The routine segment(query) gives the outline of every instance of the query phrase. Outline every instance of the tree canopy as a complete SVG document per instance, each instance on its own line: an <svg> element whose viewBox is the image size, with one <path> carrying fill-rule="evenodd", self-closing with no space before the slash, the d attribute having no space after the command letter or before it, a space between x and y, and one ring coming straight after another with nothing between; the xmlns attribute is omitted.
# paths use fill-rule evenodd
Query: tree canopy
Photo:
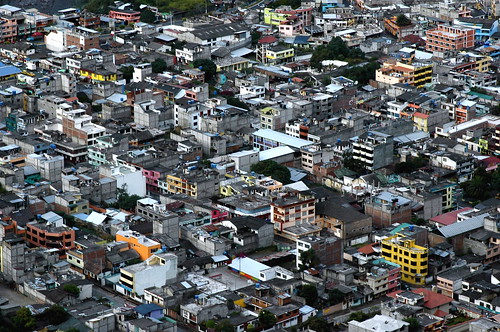
<svg viewBox="0 0 500 332"><path fill-rule="evenodd" d="M55 325L59 324L67 320L69 315L63 307L58 305L52 305L52 306L45 310L42 315L50 324Z"/></svg>
<svg viewBox="0 0 500 332"><path fill-rule="evenodd" d="M305 270L316 266L320 263L319 259L316 255L313 249L311 248L310 250L304 251L300 254L300 258L301 262L300 267L301 270Z"/></svg>
<svg viewBox="0 0 500 332"><path fill-rule="evenodd" d="M118 71L122 72L123 76L123 80L124 79L128 81L130 81L131 80L133 76L134 68L133 66L125 66L118 69L120 70Z"/></svg>
<svg viewBox="0 0 500 332"><path fill-rule="evenodd" d="M359 85L365 85L369 83L370 79L374 79L376 70L380 68L380 64L376 60L365 63L353 66L349 67L349 68L342 71L342 75L354 81L357 81Z"/></svg>
<svg viewBox="0 0 500 332"><path fill-rule="evenodd" d="M112 207L129 211L134 211L137 204L137 201L142 198L141 197L137 195L130 195L123 190L119 188L118 193L117 202L116 202L110 206Z"/></svg>
<svg viewBox="0 0 500 332"><path fill-rule="evenodd" d="M396 24L400 27L402 27L410 25L412 23L410 19L405 15L403 14L401 14L397 16L396 20Z"/></svg>
<svg viewBox="0 0 500 332"><path fill-rule="evenodd" d="M478 167L474 173L472 179L461 184L461 187L464 191L464 196L469 199L481 201L495 196L500 193L500 170L498 169L493 172L488 173L483 167Z"/></svg>
<svg viewBox="0 0 500 332"><path fill-rule="evenodd" d="M76 285L69 283L70 284L66 284L63 286L63 290L76 296L78 296L80 294L80 290Z"/></svg>
<svg viewBox="0 0 500 332"><path fill-rule="evenodd" d="M300 291L299 296L303 297L306 301L306 304L310 306L314 306L316 303L318 299L318 294L316 286L308 284L305 284Z"/></svg>
<svg viewBox="0 0 500 332"><path fill-rule="evenodd" d="M198 68L203 71L205 72L205 80L208 81L212 80L214 76L215 76L217 71L217 67L215 63L212 60L208 59L198 59L194 61L193 62L193 66L194 68Z"/></svg>
<svg viewBox="0 0 500 332"><path fill-rule="evenodd" d="M277 0L275 1L270 3L269 6L271 8L276 8L283 5L292 7L292 9L295 9L301 6L301 0Z"/></svg>
<svg viewBox="0 0 500 332"><path fill-rule="evenodd" d="M141 12L140 21L146 23L152 24L155 23L156 19L156 14L154 13L150 10L148 9L146 9Z"/></svg>
<svg viewBox="0 0 500 332"><path fill-rule="evenodd" d="M251 171L268 176L284 184L289 184L291 175L287 167L279 164L274 161L270 160L264 160L266 161L261 161L251 166Z"/></svg>
<svg viewBox="0 0 500 332"><path fill-rule="evenodd" d="M162 58L157 58L151 63L152 67L152 72L156 73L160 73L164 72L167 68L167 64L166 64L165 60L161 59Z"/></svg>
<svg viewBox="0 0 500 332"><path fill-rule="evenodd" d="M365 57L364 53L358 48L348 47L346 43L339 37L335 37L326 45L321 45L315 48L312 55L310 62L312 67L317 68L321 68L321 62L325 60L339 60L351 62L355 60L359 61L360 59L364 59Z"/></svg>
<svg viewBox="0 0 500 332"><path fill-rule="evenodd" d="M405 162L397 163L395 166L395 170L394 170L396 174L409 173L411 173L427 165L428 163L426 159L422 157L417 157L415 158L411 158L407 161Z"/></svg>
<svg viewBox="0 0 500 332"><path fill-rule="evenodd" d="M17 311L15 315L12 319L12 321L17 328L21 331L31 331L35 328L36 322L30 310L26 307L22 307Z"/></svg>
<svg viewBox="0 0 500 332"><path fill-rule="evenodd" d="M274 326L277 320L275 316L270 312L269 311L264 309L265 310L261 310L258 317L259 324L265 329L269 329Z"/></svg>

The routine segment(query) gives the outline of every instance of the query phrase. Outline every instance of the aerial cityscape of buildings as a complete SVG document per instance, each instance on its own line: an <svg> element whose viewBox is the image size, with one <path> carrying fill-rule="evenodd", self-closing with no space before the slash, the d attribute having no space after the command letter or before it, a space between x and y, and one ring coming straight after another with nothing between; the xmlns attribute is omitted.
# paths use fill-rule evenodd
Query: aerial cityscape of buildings
<svg viewBox="0 0 500 332"><path fill-rule="evenodd" d="M197 331L218 332L301 331L396 332L481 332L500 331L500 222L500 7L498 1L279 0L141 1L85 1L78 9L53 0L38 3L21 1L0 6L0 331L113 332Z"/></svg>

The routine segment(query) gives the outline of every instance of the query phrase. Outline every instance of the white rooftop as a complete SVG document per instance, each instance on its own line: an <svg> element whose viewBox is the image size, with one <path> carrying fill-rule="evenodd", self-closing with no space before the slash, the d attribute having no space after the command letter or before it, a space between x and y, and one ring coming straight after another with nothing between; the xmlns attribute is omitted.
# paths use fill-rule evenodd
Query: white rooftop
<svg viewBox="0 0 500 332"><path fill-rule="evenodd" d="M294 150L287 146L281 146L277 147L262 151L259 151L259 161L267 160L270 159L294 153Z"/></svg>
<svg viewBox="0 0 500 332"><path fill-rule="evenodd" d="M375 332L380 332L399 331L405 326L409 326L409 323L400 320L394 319L392 317L384 315L377 315L372 318L361 322L359 322L354 320L349 322L349 325L353 325L360 328L364 330L369 330Z"/></svg>
<svg viewBox="0 0 500 332"><path fill-rule="evenodd" d="M242 272L249 276L258 280L261 279L260 275L260 271L266 270L270 268L270 267L266 265L252 259L248 257L244 257L242 258L238 257L233 260L231 264L227 265L231 268L237 271Z"/></svg>
<svg viewBox="0 0 500 332"><path fill-rule="evenodd" d="M277 142L281 144L299 149L305 146L312 145L313 142L298 138L279 132L275 131L271 129L261 129L253 133L253 135Z"/></svg>

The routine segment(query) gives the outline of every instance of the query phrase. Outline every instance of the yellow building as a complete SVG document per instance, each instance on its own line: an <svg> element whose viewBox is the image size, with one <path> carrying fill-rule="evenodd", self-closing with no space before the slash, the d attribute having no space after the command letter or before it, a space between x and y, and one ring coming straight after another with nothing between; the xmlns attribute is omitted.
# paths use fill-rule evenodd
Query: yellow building
<svg viewBox="0 0 500 332"><path fill-rule="evenodd" d="M432 82L432 77L433 69L432 64L408 64L400 62L392 63L386 61L381 68L377 70L375 80L380 83L391 85L401 83L415 86L419 88L424 86L427 83Z"/></svg>
<svg viewBox="0 0 500 332"><path fill-rule="evenodd" d="M219 192L221 196L226 197L236 195L242 193L244 189L253 186L260 187L264 188L270 192L272 191L279 190L284 185L280 182L275 180L270 177L266 177L258 178L254 176L248 175L243 175L235 177L234 176L220 182L220 188Z"/></svg>
<svg viewBox="0 0 500 332"><path fill-rule="evenodd" d="M285 21L287 17L291 16L291 14L275 12L275 9L269 8L265 8L264 11L264 23L266 24L275 25L279 26L281 22Z"/></svg>
<svg viewBox="0 0 500 332"><path fill-rule="evenodd" d="M80 76L88 78L94 81L116 81L117 79L117 74L106 70L101 70L93 71L85 69L80 69Z"/></svg>
<svg viewBox="0 0 500 332"><path fill-rule="evenodd" d="M167 175L166 180L166 188L169 193L178 194L184 194L193 197L197 197L197 187L196 183L191 183L188 179L175 176L176 175Z"/></svg>
<svg viewBox="0 0 500 332"><path fill-rule="evenodd" d="M428 249L424 247L415 244L415 239L397 234L382 240L382 254L383 258L389 261L401 265L402 280L405 282L416 285L425 285L425 279L428 273Z"/></svg>
<svg viewBox="0 0 500 332"><path fill-rule="evenodd" d="M216 62L217 72L232 71L240 71L245 69L248 68L250 63L249 60L242 57L228 57Z"/></svg>
<svg viewBox="0 0 500 332"><path fill-rule="evenodd" d="M421 131L428 132L429 130L428 125L428 121L429 115L419 112L415 112L413 115L413 119L414 125L416 129Z"/></svg>
<svg viewBox="0 0 500 332"><path fill-rule="evenodd" d="M266 54L265 57L267 62L270 63L277 63L281 62L285 60L291 60L294 56L294 49L292 48L281 46L276 46L266 50Z"/></svg>

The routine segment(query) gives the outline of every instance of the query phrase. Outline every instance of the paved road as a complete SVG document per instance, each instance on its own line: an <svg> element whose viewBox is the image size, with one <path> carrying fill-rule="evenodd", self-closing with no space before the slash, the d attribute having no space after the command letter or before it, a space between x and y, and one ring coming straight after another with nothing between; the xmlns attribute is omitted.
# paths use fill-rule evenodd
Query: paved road
<svg viewBox="0 0 500 332"><path fill-rule="evenodd" d="M9 287L2 283L1 285L0 283L0 297L6 298L10 299L8 304L16 304L22 306L23 306L36 303L36 301L30 298L29 298L18 292L9 288Z"/></svg>

